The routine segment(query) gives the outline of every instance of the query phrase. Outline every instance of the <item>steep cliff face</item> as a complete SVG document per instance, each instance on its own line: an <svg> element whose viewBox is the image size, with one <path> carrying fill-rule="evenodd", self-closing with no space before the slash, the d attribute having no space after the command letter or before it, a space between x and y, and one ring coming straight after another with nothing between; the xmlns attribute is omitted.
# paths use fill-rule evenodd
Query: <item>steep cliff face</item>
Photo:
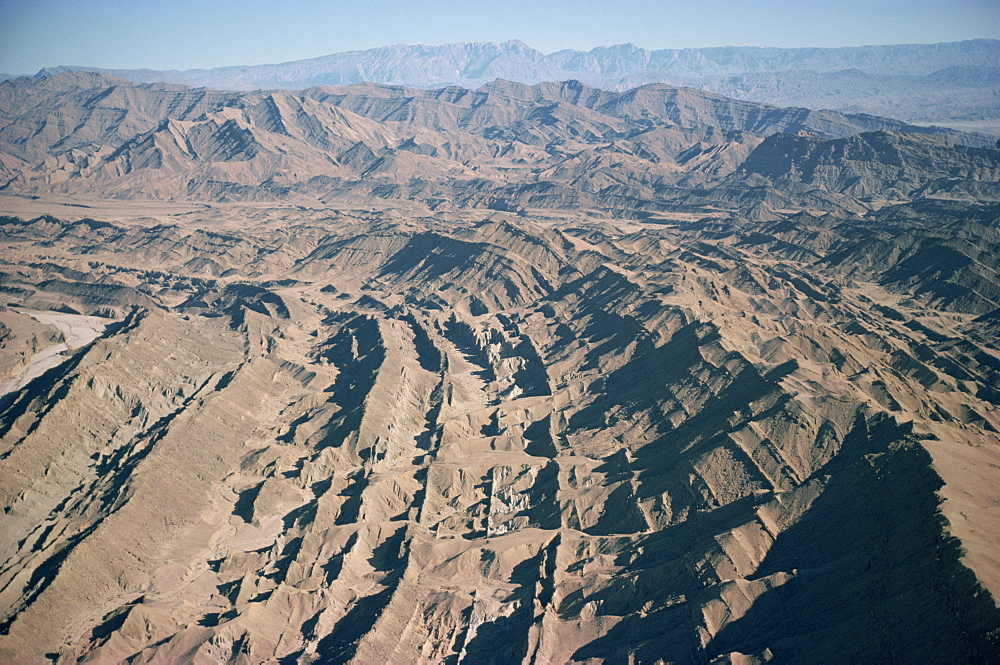
<svg viewBox="0 0 1000 665"><path fill-rule="evenodd" d="M67 352L65 360L0 401L0 606L3 610L0 658L8 662L629 662L989 662L996 659L1000 570L995 554L1000 420L996 208L985 204L939 201L890 207L867 216L790 214L768 224L721 217L687 221L531 217L486 211L402 219L396 214L226 207L214 223L194 214L173 226L3 218L5 252L0 295L27 336L31 310L62 310L62 317L101 314L109 324L99 338Z"/></svg>

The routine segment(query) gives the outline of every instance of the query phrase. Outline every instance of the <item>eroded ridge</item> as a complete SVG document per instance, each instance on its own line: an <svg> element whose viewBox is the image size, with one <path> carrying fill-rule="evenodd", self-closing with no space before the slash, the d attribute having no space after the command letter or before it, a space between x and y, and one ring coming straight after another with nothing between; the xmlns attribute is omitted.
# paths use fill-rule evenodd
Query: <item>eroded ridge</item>
<svg viewBox="0 0 1000 665"><path fill-rule="evenodd" d="M691 221L577 223L487 212L466 219L400 219L374 213L260 221L219 232L206 223L148 226L48 219L2 221L10 251L1 267L8 347L31 349L60 339L17 318L25 308L105 316L107 331L0 402L0 613L0 659L11 662L473 663L654 662L989 662L996 654L1000 565L996 559L1000 350L997 345L996 232L979 212L953 218L947 234L915 224L904 234L859 233L856 219L794 215L767 225L726 218ZM948 271L930 269L934 251L951 258Z"/></svg>

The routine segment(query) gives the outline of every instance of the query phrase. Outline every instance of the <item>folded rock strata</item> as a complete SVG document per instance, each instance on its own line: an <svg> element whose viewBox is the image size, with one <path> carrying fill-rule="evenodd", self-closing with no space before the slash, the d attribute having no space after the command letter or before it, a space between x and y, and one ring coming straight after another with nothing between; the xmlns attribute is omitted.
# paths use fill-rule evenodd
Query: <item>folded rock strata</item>
<svg viewBox="0 0 1000 665"><path fill-rule="evenodd" d="M791 214L767 225L733 217L694 221L558 220L486 211L403 219L390 213L226 208L227 225L196 213L163 225L5 218L0 223L7 251L1 268L6 321L33 307L106 318L106 332L0 403L0 609L0 660L7 662L253 663L422 662L990 662L996 654L1000 563L996 555L1000 410L996 207L937 201L884 208L868 216ZM56 343L56 335L21 328L15 336Z"/></svg>

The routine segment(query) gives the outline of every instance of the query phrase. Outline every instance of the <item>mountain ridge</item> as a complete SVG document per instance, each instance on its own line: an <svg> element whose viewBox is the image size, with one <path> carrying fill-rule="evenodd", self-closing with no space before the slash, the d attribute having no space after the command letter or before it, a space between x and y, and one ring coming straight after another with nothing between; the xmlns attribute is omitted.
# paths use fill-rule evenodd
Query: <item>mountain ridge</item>
<svg viewBox="0 0 1000 665"><path fill-rule="evenodd" d="M240 92L79 72L0 82L0 212L0 325L0 661L27 665L80 662L286 664L353 663L694 663L718 665L867 662L997 663L1000 605L1000 147L992 139L870 115L768 105L658 82L616 92L572 80L426 89L370 83ZM964 64L947 75L977 84L993 74ZM612 67L633 50L598 53Z"/></svg>
<svg viewBox="0 0 1000 665"><path fill-rule="evenodd" d="M114 74L140 82L162 81L214 85L211 73L293 72L297 69L308 71L315 66L357 60L365 62L392 61L394 56L442 58L449 55L467 63L468 74L480 71L485 60L507 55L522 55L530 62L551 62L564 70L558 79L573 78L573 72L596 73L602 76L636 74L648 69L659 74L684 74L698 76L807 70L823 72L855 68L869 73L926 75L948 67L964 65L1000 66L1000 40L973 39L963 41L926 44L876 45L847 47L797 48L731 46L675 49L646 49L629 43L596 47L587 51L564 49L546 55L517 39L504 42L463 42L438 45L414 44L394 44L376 48L348 51L297 60L256 65L236 65L184 70L124 69L66 65L43 68L35 76L46 76L67 71L94 71ZM447 84L450 78L436 79L426 84L387 79L384 73L377 78L350 80L355 83L369 82L426 87ZM305 80L285 77L255 87L288 87L273 83L294 81L297 88L311 87L300 82ZM463 81L484 83L491 78L463 77ZM453 61L445 58L444 63L454 73ZM909 56L906 62L900 62L901 53ZM370 69L369 74L382 70Z"/></svg>
<svg viewBox="0 0 1000 665"><path fill-rule="evenodd" d="M79 327L82 314L106 317L95 338L0 402L0 555L0 657L9 662L383 662L703 662L861 662L883 655L902 661L995 663L1000 567L995 559L1000 366L997 204L923 200L865 214L787 215L766 223L736 218L632 221L578 216L559 220L487 210L418 215L327 207L200 207L159 223L2 217L0 229L9 249L0 268L0 332L30 354L33 340L57 342L59 330L32 317Z"/></svg>
<svg viewBox="0 0 1000 665"><path fill-rule="evenodd" d="M136 84L101 73L80 72L0 83L0 111L9 120L0 127L1 191L30 195L57 193L117 198L160 197L178 200L406 200L433 207L493 207L501 209L584 207L635 215L681 207L710 211L715 206L766 217L782 206L863 211L886 198L905 200L922 188L936 196L994 197L996 151L989 139L872 116L767 106L688 88L650 84L619 93L590 87L578 81L529 85L496 80L475 90L452 87L430 90L372 84L311 88L298 93L282 91L227 92L162 83ZM864 185L846 186L844 179L796 179L799 162L775 159L788 174L757 168L739 169L756 152L777 145L793 148L866 134L888 133L875 141L886 150L860 150L853 168L869 174ZM941 162L962 162L943 140L956 138L981 147L970 153L981 167L946 170L925 155L938 149ZM804 134L798 141L764 138L781 134ZM839 150L833 142L824 151Z"/></svg>
<svg viewBox="0 0 1000 665"><path fill-rule="evenodd" d="M429 88L453 85L475 88L497 77L529 84L577 78L592 86L620 90L655 81L700 88L755 101L789 105L892 115L905 120L966 120L978 117L996 119L1000 76L991 70L1000 67L1000 40L979 39L944 43L828 48L726 47L649 50L629 44L596 47L588 51L563 50L544 55L521 41L452 43L437 46L400 44L272 64L187 70L107 69L79 66L44 67L35 76L44 76L67 71L101 71L139 82L164 81L188 85L240 90L267 88L302 89L319 85L347 85L366 82ZM951 67L984 67L989 74L987 88L940 75ZM897 89L891 103L873 97L869 90L888 85ZM845 86L845 73L854 70L861 73ZM761 86L765 74L774 83Z"/></svg>

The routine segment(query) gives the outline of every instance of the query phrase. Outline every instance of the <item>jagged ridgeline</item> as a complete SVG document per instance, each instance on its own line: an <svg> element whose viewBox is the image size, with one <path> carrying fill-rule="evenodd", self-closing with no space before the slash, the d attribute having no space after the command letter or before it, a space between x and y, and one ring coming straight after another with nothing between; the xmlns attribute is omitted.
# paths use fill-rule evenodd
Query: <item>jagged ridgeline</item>
<svg viewBox="0 0 1000 665"><path fill-rule="evenodd" d="M627 231L612 224L540 225L495 212L464 221L298 213L300 222L265 223L222 233L184 225L137 226L5 218L3 283L6 348L44 344L33 309L107 316L108 330L2 402L2 630L0 650L6 662L359 662L758 662L989 662L995 655L997 574L988 487L995 487L1000 369L997 345L997 206L940 202L887 208L865 219L796 215L775 223L683 222Z"/></svg>
<svg viewBox="0 0 1000 665"><path fill-rule="evenodd" d="M606 92L574 81L528 86L499 80L475 90L456 88L425 90L373 85L315 88L299 92L225 92L162 84L136 84L102 74L80 72L0 82L0 192L27 195L59 195L147 200L278 201L315 205L345 202L405 206L417 201L424 209L483 208L512 211L539 209L599 210L621 217L737 208L757 219L778 219L775 210L800 209L858 212L916 194L980 200L1000 199L1000 152L987 136L910 125L887 118L775 107L732 99L697 90L653 84L622 92Z"/></svg>
<svg viewBox="0 0 1000 665"><path fill-rule="evenodd" d="M141 83L166 82L233 90L302 89L322 85L347 85L367 82L423 88L438 88L451 85L474 88L498 79L528 83L577 79L597 88L622 90L649 83L667 83L698 88L749 101L881 115L912 121L966 124L1000 119L996 92L1000 79L1000 40L978 39L949 43L839 48L796 48L728 47L648 50L629 44L593 48L588 52L565 50L545 55L518 40L503 43L475 42L439 45L397 45L269 65L226 67L183 71L113 70L67 66L42 69L37 77L75 71L98 71Z"/></svg>
<svg viewBox="0 0 1000 665"><path fill-rule="evenodd" d="M4 205L62 210L59 215L0 216L0 663L188 663L991 663L1000 649L998 518L1000 475L1000 151L984 138L868 116L772 107L659 84L613 93L574 82L420 90L370 85L288 92L222 92L76 72L0 83L0 154Z"/></svg>

